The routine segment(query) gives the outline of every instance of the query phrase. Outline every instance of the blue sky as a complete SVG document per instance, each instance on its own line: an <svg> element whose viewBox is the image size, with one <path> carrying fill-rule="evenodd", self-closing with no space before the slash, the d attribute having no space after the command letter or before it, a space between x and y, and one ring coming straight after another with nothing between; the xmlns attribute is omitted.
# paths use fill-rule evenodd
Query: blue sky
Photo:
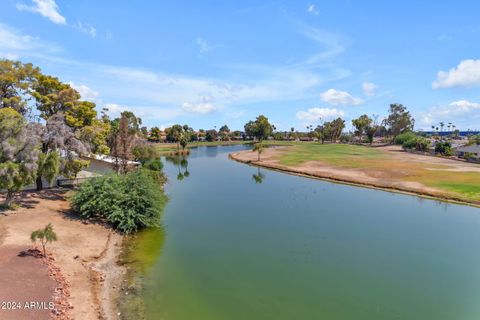
<svg viewBox="0 0 480 320"><path fill-rule="evenodd" d="M242 129L244 123L263 113L281 130L298 129L340 116L345 117L349 128L351 119L363 114L385 116L389 104L396 102L406 105L415 117L417 129L427 129L441 121L452 122L460 129L480 129L480 3L476 1L403 1L394 3L383 1L222 1L133 1L3 0L0 12L0 56L37 64L44 71L72 84L85 98L96 102L99 109L107 106L114 117L122 110L130 110L140 115L147 126L168 126L174 123L187 123L197 129L219 127L226 123L233 129Z"/></svg>

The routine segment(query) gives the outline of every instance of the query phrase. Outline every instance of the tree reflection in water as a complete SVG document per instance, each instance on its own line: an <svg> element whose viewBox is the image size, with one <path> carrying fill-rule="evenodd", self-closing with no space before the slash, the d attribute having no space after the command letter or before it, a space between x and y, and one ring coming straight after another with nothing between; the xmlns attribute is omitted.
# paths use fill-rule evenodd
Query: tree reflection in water
<svg viewBox="0 0 480 320"><path fill-rule="evenodd" d="M178 172L177 176L177 180L182 181L184 178L189 177L190 173L188 170L188 163L187 156L183 155L175 155L171 156L166 156L165 160L177 166Z"/></svg>
<svg viewBox="0 0 480 320"><path fill-rule="evenodd" d="M261 172L259 166L257 169L257 174L252 174L252 179L256 182L254 183L261 184L265 178L265 175Z"/></svg>

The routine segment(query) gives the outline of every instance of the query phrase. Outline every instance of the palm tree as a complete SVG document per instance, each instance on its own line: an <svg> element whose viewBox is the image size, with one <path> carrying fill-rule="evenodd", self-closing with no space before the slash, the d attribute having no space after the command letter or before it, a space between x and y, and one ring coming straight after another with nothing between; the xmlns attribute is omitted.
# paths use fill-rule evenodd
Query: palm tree
<svg viewBox="0 0 480 320"><path fill-rule="evenodd" d="M253 151L257 151L258 154L257 161L260 161L260 155L263 151L264 147L262 143L260 142L257 143L256 142L253 148Z"/></svg>
<svg viewBox="0 0 480 320"><path fill-rule="evenodd" d="M57 236L55 232L53 231L53 227L51 223L50 223L43 229L39 229L35 231L32 232L30 237L31 241L35 243L37 239L41 242L43 249L43 256L46 257L46 244L55 241L57 241Z"/></svg>
<svg viewBox="0 0 480 320"><path fill-rule="evenodd" d="M440 122L439 125L440 123L441 132L443 132L444 124L445 126L444 122Z"/></svg>

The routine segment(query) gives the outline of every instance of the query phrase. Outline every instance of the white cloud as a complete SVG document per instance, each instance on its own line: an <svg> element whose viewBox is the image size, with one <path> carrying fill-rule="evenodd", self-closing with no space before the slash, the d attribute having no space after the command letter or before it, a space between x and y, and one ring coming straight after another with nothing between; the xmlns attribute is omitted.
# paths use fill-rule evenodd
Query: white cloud
<svg viewBox="0 0 480 320"><path fill-rule="evenodd" d="M433 82L432 87L434 89L454 87L467 87L480 86L480 60L469 59L461 61L459 65L455 68L451 68L448 72L446 71L439 71L437 75L437 80Z"/></svg>
<svg viewBox="0 0 480 320"><path fill-rule="evenodd" d="M338 117L342 117L345 113L342 111L335 108L323 108L313 107L315 108L311 108L306 111L301 111L297 112L296 117L298 120L310 122L316 122L320 120L326 120Z"/></svg>
<svg viewBox="0 0 480 320"><path fill-rule="evenodd" d="M480 103L471 102L466 100L459 100L453 102L446 106L436 106L431 108L426 112L421 112L420 114L421 124L426 125L435 125L442 121L446 123L448 122L452 122L456 124L461 124L466 123L473 118L480 118Z"/></svg>
<svg viewBox="0 0 480 320"><path fill-rule="evenodd" d="M212 101L212 97L208 96L203 96L200 98L200 102L194 103L188 102L184 102L182 105L182 110L186 112L186 113L201 114L206 114L211 113L218 110L219 108L215 105L214 105Z"/></svg>
<svg viewBox="0 0 480 320"><path fill-rule="evenodd" d="M94 101L98 96L99 94L98 92L93 90L87 86L85 85L78 85L72 82L69 82L70 86L76 90L77 91L78 91L81 96L82 99L90 101Z"/></svg>
<svg viewBox="0 0 480 320"><path fill-rule="evenodd" d="M199 36L196 40L196 43L199 47L200 53L206 53L213 50L213 48L212 46L208 44L206 40L200 37Z"/></svg>
<svg viewBox="0 0 480 320"><path fill-rule="evenodd" d="M307 7L307 12L317 15L319 14L319 12L314 4L309 4Z"/></svg>
<svg viewBox="0 0 480 320"><path fill-rule="evenodd" d="M32 5L28 5L21 3L17 3L16 8L21 11L28 11L38 13L42 16L57 24L66 24L66 19L59 13L58 6L54 0L32 0L33 4Z"/></svg>
<svg viewBox="0 0 480 320"><path fill-rule="evenodd" d="M216 106L212 103L210 102L206 102L194 103L186 102L182 104L182 110L183 110L188 113L203 114L207 114L217 110Z"/></svg>
<svg viewBox="0 0 480 320"><path fill-rule="evenodd" d="M304 65L308 65L312 66L317 65L342 53L345 51L345 41L342 37L337 34L332 33L324 30L308 26L301 24L299 30L302 34L309 38L313 40L318 44L322 46L323 50L315 54L302 63Z"/></svg>
<svg viewBox="0 0 480 320"><path fill-rule="evenodd" d="M88 34L93 38L97 37L96 36L96 30L94 27L87 24L82 24L81 22L77 22L77 24L73 26L75 28L79 30L84 33Z"/></svg>
<svg viewBox="0 0 480 320"><path fill-rule="evenodd" d="M0 57L11 59L19 59L22 57L40 56L58 52L62 50L59 46L49 43L43 41L38 38L22 34L17 30L0 23Z"/></svg>
<svg viewBox="0 0 480 320"><path fill-rule="evenodd" d="M330 89L320 94L321 100L333 105L358 105L362 103L362 99L353 97L352 95L347 92L343 91L339 91L334 89Z"/></svg>
<svg viewBox="0 0 480 320"><path fill-rule="evenodd" d="M375 84L370 82L363 82L362 85L362 89L365 96L370 96L368 97L375 96L378 88L378 85Z"/></svg>

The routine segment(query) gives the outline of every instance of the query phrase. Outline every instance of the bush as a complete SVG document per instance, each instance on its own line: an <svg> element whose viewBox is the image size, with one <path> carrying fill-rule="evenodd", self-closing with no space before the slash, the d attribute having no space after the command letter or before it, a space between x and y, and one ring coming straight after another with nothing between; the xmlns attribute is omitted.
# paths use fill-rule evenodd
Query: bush
<svg viewBox="0 0 480 320"><path fill-rule="evenodd" d="M152 144L142 144L135 146L132 151L133 154L136 161L141 161L139 162L143 163L153 158L157 158L161 155L160 154L158 147Z"/></svg>
<svg viewBox="0 0 480 320"><path fill-rule="evenodd" d="M404 149L421 151L423 152L428 151L428 148L430 144L429 140L422 137L415 137L415 138L407 140L403 142L402 147Z"/></svg>
<svg viewBox="0 0 480 320"><path fill-rule="evenodd" d="M418 136L413 132L409 131L409 132L402 133L396 136L394 142L397 145L403 145L403 143L409 140L414 139Z"/></svg>
<svg viewBox="0 0 480 320"><path fill-rule="evenodd" d="M159 226L162 212L167 199L163 192L162 188L157 184L151 174L143 170L137 170L125 175L118 175L114 174L93 178L84 183L74 194L71 198L73 208L82 218L95 218L108 222L121 232L128 233L134 232L141 228Z"/></svg>
<svg viewBox="0 0 480 320"><path fill-rule="evenodd" d="M445 156L449 156L453 155L453 151L451 147L451 143L447 141L439 141L441 142L437 142L435 146L435 153L437 153Z"/></svg>

